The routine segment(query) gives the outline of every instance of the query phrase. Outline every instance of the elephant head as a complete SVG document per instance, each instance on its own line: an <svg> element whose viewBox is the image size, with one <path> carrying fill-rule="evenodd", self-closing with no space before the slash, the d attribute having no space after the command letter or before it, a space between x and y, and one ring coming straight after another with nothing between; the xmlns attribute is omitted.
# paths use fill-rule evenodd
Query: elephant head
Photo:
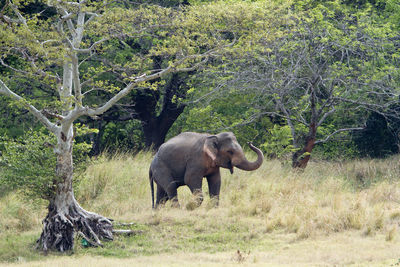
<svg viewBox="0 0 400 267"><path fill-rule="evenodd" d="M261 165L264 158L263 154L260 149L257 148L250 143L249 142L249 146L255 153L256 151L258 157L256 161L252 162L248 161L244 154L243 150L236 138L234 134L230 132L224 132L217 135L208 136L204 144L203 150L211 159L216 166L225 168L229 169L232 174L233 172L233 168L236 167L243 170L250 171L258 169Z"/></svg>

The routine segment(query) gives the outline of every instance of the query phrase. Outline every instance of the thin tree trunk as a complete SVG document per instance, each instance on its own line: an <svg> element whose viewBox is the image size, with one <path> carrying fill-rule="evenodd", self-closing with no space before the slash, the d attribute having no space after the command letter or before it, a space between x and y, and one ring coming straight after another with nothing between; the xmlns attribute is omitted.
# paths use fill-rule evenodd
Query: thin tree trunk
<svg viewBox="0 0 400 267"><path fill-rule="evenodd" d="M296 151L293 155L292 160L292 167L295 168L302 168L302 169L306 168L309 161L313 149L315 145L318 121L318 113L316 104L317 100L316 93L315 89L319 81L319 77L315 77L317 78L311 83L310 90L310 107L311 115L310 122L308 126L309 130L308 134L306 138L304 147L300 150Z"/></svg>
<svg viewBox="0 0 400 267"><path fill-rule="evenodd" d="M315 145L316 139L316 132L317 128L314 122L309 127L309 132L306 138L305 144L303 148L302 149L295 152L292 157L292 167L295 168L301 168L303 169L307 167L308 162L309 162L312 151Z"/></svg>
<svg viewBox="0 0 400 267"><path fill-rule="evenodd" d="M294 153L292 159L292 167L295 168L302 168L302 169L306 168L310 158L312 150L313 150L315 143L315 138L308 138L304 147L304 148Z"/></svg>
<svg viewBox="0 0 400 267"><path fill-rule="evenodd" d="M43 231L37 243L38 248L46 252L49 250L66 251L73 249L74 241L74 233L79 233L92 244L98 246L102 246L100 239L113 240L112 229L112 224L110 220L102 216L85 210L79 205L75 199L72 184L73 172L72 149L73 139L72 126L70 126L66 134L62 130L58 136L56 175L57 173L57 181L54 181L56 189L54 195L50 200L48 208L48 213L43 222Z"/></svg>

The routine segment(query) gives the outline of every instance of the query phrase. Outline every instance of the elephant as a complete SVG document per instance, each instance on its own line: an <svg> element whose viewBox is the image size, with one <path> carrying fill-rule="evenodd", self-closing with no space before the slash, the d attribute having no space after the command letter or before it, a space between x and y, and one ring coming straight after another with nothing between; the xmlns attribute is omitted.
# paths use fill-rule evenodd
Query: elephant
<svg viewBox="0 0 400 267"><path fill-rule="evenodd" d="M152 204L153 210L168 200L172 201L172 206L179 207L177 195L177 188L184 185L188 186L197 199L196 203L199 207L203 201L202 182L204 177L207 179L210 198L215 199L215 205L218 206L221 183L220 167L229 169L232 175L234 167L244 170L251 171L258 169L263 163L264 156L261 150L249 143L248 144L253 151L257 153L257 158L253 163L247 160L242 149L235 136L232 132L224 132L214 135L191 132L184 132L172 138L160 146L151 163L149 171L149 176L152 198ZM154 205L154 181L157 185L156 205Z"/></svg>

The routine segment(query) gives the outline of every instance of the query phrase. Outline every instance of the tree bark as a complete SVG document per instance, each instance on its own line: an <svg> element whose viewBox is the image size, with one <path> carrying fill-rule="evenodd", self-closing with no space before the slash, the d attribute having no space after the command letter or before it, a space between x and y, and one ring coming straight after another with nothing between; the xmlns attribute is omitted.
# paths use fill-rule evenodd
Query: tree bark
<svg viewBox="0 0 400 267"><path fill-rule="evenodd" d="M56 168L57 180L54 181L55 187L55 193L50 199L48 209L48 213L43 222L43 230L36 247L46 252L49 250L56 250L61 252L73 249L74 241L74 233L79 233L93 245L102 246L100 239L105 239L112 240L113 238L111 221L103 216L85 210L79 205L75 199L72 186L73 172L72 150L73 138L72 126L68 126L67 131L60 130L57 137L58 143L56 150L57 156L57 163Z"/></svg>
<svg viewBox="0 0 400 267"><path fill-rule="evenodd" d="M151 105L152 112L146 112L146 107L137 106L136 110L142 122L142 125L145 137L145 145L147 149L157 150L165 141L166 135L173 124L182 113L186 106L178 103L174 100L174 97L185 98L187 89L186 86L186 80L189 74L182 74L174 73L167 84L166 84L162 102L162 110L157 117L155 111L158 103L156 101L152 107Z"/></svg>
<svg viewBox="0 0 400 267"><path fill-rule="evenodd" d="M303 148L302 149L295 152L292 157L292 167L295 168L302 168L302 169L306 168L310 158L313 149L315 145L317 128L315 123L311 123L309 127L309 132L306 138L305 144Z"/></svg>
<svg viewBox="0 0 400 267"><path fill-rule="evenodd" d="M173 124L179 116L184 110L185 106L181 106L170 110L165 110L158 116L147 121L142 121L142 125L145 138L145 148L150 149L157 150L165 141L166 136L169 130Z"/></svg>
<svg viewBox="0 0 400 267"><path fill-rule="evenodd" d="M295 168L302 168L302 169L306 168L310 158L312 150L313 150L315 143L315 138L309 137L308 137L305 145L301 150L297 151L293 154L292 161L292 167Z"/></svg>
<svg viewBox="0 0 400 267"><path fill-rule="evenodd" d="M318 76L313 82L310 87L310 106L311 116L309 126L309 131L306 137L305 143L304 147L300 150L296 151L293 155L292 162L292 168L300 168L305 169L310 159L311 153L315 145L318 121L318 112L316 106L317 99L316 94L316 87L319 81Z"/></svg>

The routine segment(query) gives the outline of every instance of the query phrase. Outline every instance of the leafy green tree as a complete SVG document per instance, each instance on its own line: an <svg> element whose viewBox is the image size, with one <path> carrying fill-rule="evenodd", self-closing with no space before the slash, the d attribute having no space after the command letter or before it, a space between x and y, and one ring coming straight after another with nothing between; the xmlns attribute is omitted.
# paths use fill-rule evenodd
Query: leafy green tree
<svg viewBox="0 0 400 267"><path fill-rule="evenodd" d="M244 35L238 36L236 44L224 50L219 57L213 58L208 62L208 66L193 74L187 83L189 87L184 98L180 101L188 107L178 119L169 132L168 137L173 136L183 131L193 131L215 133L223 131L233 131L240 142L251 141L260 145L266 142L269 137L263 134L264 129L272 127L274 123L279 123L282 119L273 115L264 117L254 116L258 109L258 105L251 106L255 96L248 91L244 94L241 89L224 90L224 86L232 79L241 79L241 77L235 77L235 69L231 70L248 59L242 57L241 61L232 63L232 59L239 57L252 51L255 44L254 39L261 38L270 41L280 37L283 33L281 28L292 14L291 9L292 1L263 1L243 2L239 1L240 11L251 19L246 26L254 31L244 31ZM232 0L226 13L233 12Z"/></svg>
<svg viewBox="0 0 400 267"><path fill-rule="evenodd" d="M157 149L165 140L166 134L178 116L183 112L185 105L174 98L185 98L187 73L173 73L159 78L151 82L151 87L144 87L129 94L122 100L108 111L94 120L90 118L80 119L84 122L98 129L98 133L90 137L93 144L92 155L96 155L105 150L120 150ZM119 72L108 73L111 80L124 80L123 73L130 73L129 62L131 55L139 53L144 57L150 56L152 47L170 37L158 35L150 38L127 38L122 42L116 42L105 61L103 57L102 63L112 68L118 68ZM164 7L181 8L188 5L205 1L169 0L153 0L147 1L124 2L126 8L137 8L143 5L157 5ZM173 59L174 54L161 56L152 56L153 69L159 69ZM87 65L92 66L98 65L98 59L87 60ZM95 98L109 96L109 92L99 91ZM110 130L118 125L118 130L110 131ZM118 57L117 61L113 60Z"/></svg>
<svg viewBox="0 0 400 267"><path fill-rule="evenodd" d="M163 143L168 132L171 127L184 110L188 103L188 91L201 85L202 81L192 77L200 71L196 70L191 72L170 74L154 81L147 87L143 87L129 94L124 100L98 119L93 125L98 125L99 129L99 141L94 144L94 153L100 152L104 146L101 142L101 137L109 122L122 122L135 121L136 126L140 122L143 131L144 147L156 149ZM214 10L218 10L220 17L229 20L232 26L230 30L223 33L225 38L238 43L245 41L257 29L264 30L271 21L277 20L273 17L282 14L277 11L277 3L248 3L240 1L232 1L229 5L222 2L212 4ZM130 38L123 44L116 44L112 55L121 58L120 62L111 64L120 71L112 73L114 80L123 80L122 74L131 72L131 66L123 59L131 53L140 53L144 58L148 55L154 45L168 40L169 36L157 36L143 40ZM220 23L218 18L203 9L209 6L202 3L208 1L188 1L192 6L205 12L198 14L197 22L215 20L216 24ZM153 69L161 68L176 55L164 53L163 55L152 57ZM209 64L218 64L219 60L215 59L216 53L210 56ZM232 20L228 17L235 14L236 18L243 17L238 20ZM242 19L246 19L246 23L241 23ZM199 35L195 38L203 38ZM204 48L199 47L200 51Z"/></svg>
<svg viewBox="0 0 400 267"><path fill-rule="evenodd" d="M54 135L44 133L39 130L35 131L31 130L25 132L23 136L12 139L6 136L0 138L1 155L0 160L0 170L1 175L0 184L0 191L4 191L4 188L9 190L17 190L26 196L33 199L40 198L47 200L54 199L56 174L54 171L56 168L56 156L52 149L56 142ZM84 170L87 160L91 145L82 142L74 146L73 155L75 169Z"/></svg>
<svg viewBox="0 0 400 267"><path fill-rule="evenodd" d="M112 239L112 224L110 220L101 215L84 210L75 200L72 185L74 167L72 157L73 145L76 134L74 123L80 118L86 116L95 118L108 110L133 90L144 88L155 88L152 82L168 74L191 71L203 65L212 56L235 43L235 39L231 37L237 29L251 29L253 16L247 17L241 12L240 5L232 12L225 12L233 6L225 6L221 3L191 7L184 10L167 8L154 5L143 5L133 9L121 8L116 1L36 1L50 7L58 14L45 20L38 19L39 14L25 14L20 9L22 2L9 1L1 9L0 37L2 44L0 48L3 65L9 70L0 78L0 93L9 98L14 105L27 110L54 135L56 140L53 149L56 159L56 167L54 183L54 193L49 200L48 213L43 222L43 231L38 241L38 247L45 251L51 249L65 251L73 249L74 232L77 232L93 245L102 246L101 239ZM150 52L144 56L140 53L130 54L130 60L123 63L127 72L122 72L120 80L109 80L110 73L119 72L118 58L113 58L114 64L108 64L110 54L114 49L115 43L124 43L127 38L146 41L150 37L157 39L158 35L161 42L150 47ZM153 58L166 56L170 60L154 70ZM107 91L111 96L107 99L95 97L98 90ZM99 64L91 66L86 64L91 58L98 58ZM18 59L18 64L15 64L14 58Z"/></svg>
<svg viewBox="0 0 400 267"><path fill-rule="evenodd" d="M380 20L373 11L367 9L357 11L350 9L336 1L331 1L324 4L317 4L312 8L300 7L297 16L293 16L282 29L282 33L279 38L271 40L262 37L254 41L254 48L236 57L231 66L220 72L220 76L225 78L225 84L214 90L226 90L241 91L245 97L253 96L253 100L249 101L249 107L257 110L254 116L278 116L284 119L290 128L295 151L292 157L292 167L306 168L315 145L326 142L336 135L344 132L363 129L369 109L390 116L398 116L391 106L398 101L396 89L399 81L399 71L396 59L398 54L396 40L397 33L386 23ZM357 119L349 120L346 116L339 118L342 122L331 127L332 116L345 114ZM330 131L321 131L321 129L330 129Z"/></svg>

